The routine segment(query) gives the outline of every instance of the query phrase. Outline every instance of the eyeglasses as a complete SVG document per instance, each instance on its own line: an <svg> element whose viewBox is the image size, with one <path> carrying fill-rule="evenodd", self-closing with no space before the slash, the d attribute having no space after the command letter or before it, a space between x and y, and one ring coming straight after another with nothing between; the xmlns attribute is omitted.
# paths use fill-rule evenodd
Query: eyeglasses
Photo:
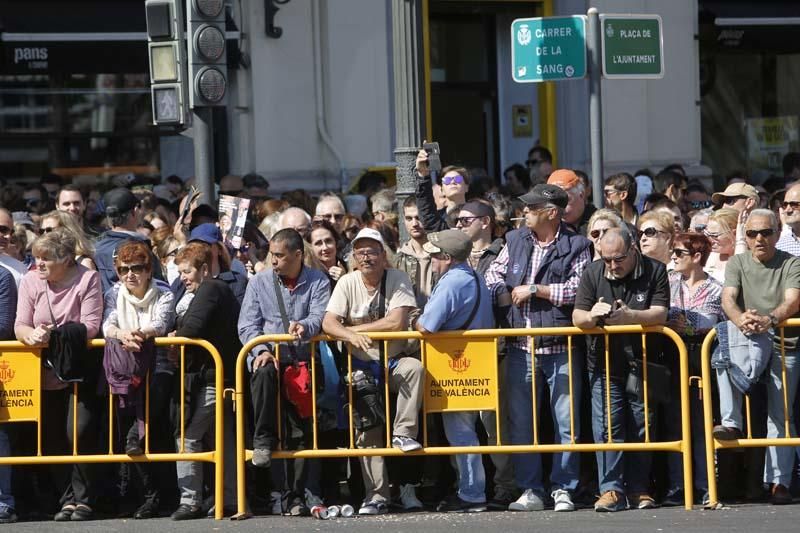
<svg viewBox="0 0 800 533"><path fill-rule="evenodd" d="M724 205L733 205L738 201L743 199L747 199L749 197L743 196L734 196L730 197L726 197L724 201Z"/></svg>
<svg viewBox="0 0 800 533"><path fill-rule="evenodd" d="M365 250L361 251L357 251L353 254L355 258L362 259L369 259L376 258L379 254L379 252L372 250Z"/></svg>
<svg viewBox="0 0 800 533"><path fill-rule="evenodd" d="M45 234L51 232L56 229L58 228L56 227L44 227L40 228L40 234Z"/></svg>
<svg viewBox="0 0 800 533"><path fill-rule="evenodd" d="M147 270L147 266L143 264L136 264L128 266L121 266L117 267L118 274L121 276L126 276L130 272L136 275L140 275Z"/></svg>
<svg viewBox="0 0 800 533"><path fill-rule="evenodd" d="M800 202L787 201L783 201L785 202L782 202L781 207L786 210L787 209L791 208L793 210L800 209Z"/></svg>
<svg viewBox="0 0 800 533"><path fill-rule="evenodd" d="M710 239L717 240L722 236L726 234L728 232L720 232L714 233L706 231L703 231L703 234Z"/></svg>
<svg viewBox="0 0 800 533"><path fill-rule="evenodd" d="M644 236L651 238L655 237L658 233L665 233L666 235L666 232L657 229L653 227L649 227L645 229L640 231L639 232L639 237L640 239Z"/></svg>
<svg viewBox="0 0 800 533"><path fill-rule="evenodd" d="M747 238L754 239L759 235L765 238L771 237L775 232L775 230L771 228L765 228L760 230L745 230L745 234Z"/></svg>
<svg viewBox="0 0 800 533"><path fill-rule="evenodd" d="M605 197L608 197L614 194L619 194L624 191L617 190L619 189L611 188L613 189L604 189L603 193Z"/></svg>
<svg viewBox="0 0 800 533"><path fill-rule="evenodd" d="M708 200L703 200L705 201L692 201L688 202L690 209L695 210L705 209L706 208L711 207L712 203L712 202Z"/></svg>
<svg viewBox="0 0 800 533"><path fill-rule="evenodd" d="M458 224L465 227L471 225L473 221L483 217L475 216L467 216L465 217L458 217L456 220Z"/></svg>
<svg viewBox="0 0 800 533"><path fill-rule="evenodd" d="M8 227L3 225L0 225L0 234L6 236L10 236L13 232L13 228Z"/></svg>
<svg viewBox="0 0 800 533"><path fill-rule="evenodd" d="M40 204L41 202L41 200L37 199L25 199L26 205L31 206L36 206Z"/></svg>
<svg viewBox="0 0 800 533"><path fill-rule="evenodd" d="M630 252L627 252L627 253L613 257L609 258L603 257L600 258L608 265L609 265L613 263L620 263L622 262L629 256Z"/></svg>
<svg viewBox="0 0 800 533"><path fill-rule="evenodd" d="M602 236L607 232L609 228L603 228L601 229L597 229L591 230L590 234L591 238L596 240Z"/></svg>
<svg viewBox="0 0 800 533"><path fill-rule="evenodd" d="M442 178L442 184L446 185L455 184L460 184L464 183L464 178L460 175L457 175L453 176L446 176Z"/></svg>
<svg viewBox="0 0 800 533"><path fill-rule="evenodd" d="M325 214L317 215L317 217L321 219L341 221L343 219L345 215L343 214L336 214L328 213L330 214Z"/></svg>
<svg viewBox="0 0 800 533"><path fill-rule="evenodd" d="M677 248L674 248L672 252L677 258L681 258L685 255L692 255L692 252L689 250Z"/></svg>

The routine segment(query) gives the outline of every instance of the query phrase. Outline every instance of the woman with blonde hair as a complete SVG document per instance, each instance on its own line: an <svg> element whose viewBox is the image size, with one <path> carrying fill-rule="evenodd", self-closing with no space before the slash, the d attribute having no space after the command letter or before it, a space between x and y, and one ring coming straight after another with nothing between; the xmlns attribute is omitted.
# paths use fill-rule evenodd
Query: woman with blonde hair
<svg viewBox="0 0 800 533"><path fill-rule="evenodd" d="M659 261L668 266L668 270L672 270L671 254L673 241L675 236L675 225L672 217L668 212L660 211L649 211L640 216L638 222L640 248L643 255Z"/></svg>
<svg viewBox="0 0 800 533"><path fill-rule="evenodd" d="M732 208L721 208L710 215L703 234L711 241L711 253L705 265L705 272L724 284L726 264L732 256L743 251L736 248L736 236L739 217L739 212Z"/></svg>
<svg viewBox="0 0 800 533"><path fill-rule="evenodd" d="M43 215L40 221L40 230L43 235L57 228L61 228L73 237L76 243L75 256L75 261L83 266L92 270L97 270L94 260L95 249L93 244L84 231L76 217L68 212L55 210Z"/></svg>
<svg viewBox="0 0 800 533"><path fill-rule="evenodd" d="M609 229L622 227L624 223L622 219L614 209L602 208L595 211L591 216L587 225L587 236L594 246L594 258L595 260L600 258L597 243Z"/></svg>

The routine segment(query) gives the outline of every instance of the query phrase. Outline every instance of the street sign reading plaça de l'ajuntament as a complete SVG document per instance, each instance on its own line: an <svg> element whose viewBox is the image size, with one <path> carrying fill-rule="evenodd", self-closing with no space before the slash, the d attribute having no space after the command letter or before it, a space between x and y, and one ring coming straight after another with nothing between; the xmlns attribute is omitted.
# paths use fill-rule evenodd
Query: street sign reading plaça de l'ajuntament
<svg viewBox="0 0 800 533"><path fill-rule="evenodd" d="M586 17L581 15L566 17L528 18L513 20L511 27L512 51L512 76L515 82L538 82L571 79L580 79L585 77L587 68L586 53Z"/></svg>
<svg viewBox="0 0 800 533"><path fill-rule="evenodd" d="M637 79L660 78L664 77L662 29L662 23L660 15L632 15L600 14L603 57L602 67L604 77L612 79Z"/></svg>

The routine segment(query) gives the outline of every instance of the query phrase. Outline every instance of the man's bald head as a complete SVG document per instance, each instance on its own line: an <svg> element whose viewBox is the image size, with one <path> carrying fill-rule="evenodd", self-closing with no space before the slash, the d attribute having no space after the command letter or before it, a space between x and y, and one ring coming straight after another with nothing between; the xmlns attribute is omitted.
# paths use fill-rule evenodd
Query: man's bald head
<svg viewBox="0 0 800 533"><path fill-rule="evenodd" d="M311 226L311 217L307 212L300 208L294 207L290 207L281 213L279 220L279 230L290 228L294 229L304 237L307 237L310 232Z"/></svg>

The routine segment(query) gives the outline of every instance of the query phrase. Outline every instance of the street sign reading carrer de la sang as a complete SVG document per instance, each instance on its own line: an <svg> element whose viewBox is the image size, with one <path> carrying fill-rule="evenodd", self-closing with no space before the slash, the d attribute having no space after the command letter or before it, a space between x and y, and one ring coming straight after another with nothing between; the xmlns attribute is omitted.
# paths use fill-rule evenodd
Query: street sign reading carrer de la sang
<svg viewBox="0 0 800 533"><path fill-rule="evenodd" d="M602 41L602 63L603 77L611 79L635 79L662 78L664 74L662 28L662 21L660 15L630 15L600 14Z"/></svg>
<svg viewBox="0 0 800 533"><path fill-rule="evenodd" d="M513 20L511 27L512 51L512 76L515 82L537 82L584 78L587 70L586 47L586 16L576 15L567 17L527 18Z"/></svg>

